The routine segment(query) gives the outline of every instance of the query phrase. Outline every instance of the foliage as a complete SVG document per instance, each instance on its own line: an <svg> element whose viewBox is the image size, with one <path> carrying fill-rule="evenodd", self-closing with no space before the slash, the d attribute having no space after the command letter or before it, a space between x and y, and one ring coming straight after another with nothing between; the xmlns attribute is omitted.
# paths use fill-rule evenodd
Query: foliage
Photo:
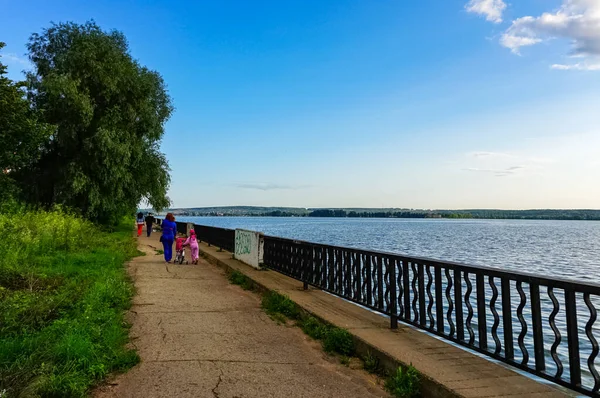
<svg viewBox="0 0 600 398"><path fill-rule="evenodd" d="M126 370L138 361L137 353L126 348L128 335L123 316L123 311L129 307L134 290L123 266L125 260L137 254L129 224L123 225L111 233L100 230L90 222L60 210L50 211L28 211L14 207L12 213L0 213L0 236L4 237L0 250L0 363L0 391L6 390L6 396L50 396L73 397L85 396L87 390L111 372Z"/></svg>
<svg viewBox="0 0 600 398"><path fill-rule="evenodd" d="M300 312L297 305L287 296L276 292L271 291L263 295L261 304L263 308L267 314L272 315L279 313L291 319L298 319L300 315Z"/></svg>
<svg viewBox="0 0 600 398"><path fill-rule="evenodd" d="M299 323L300 326L305 333L312 338L316 340L320 340L324 338L328 331L328 327L312 316L308 316Z"/></svg>
<svg viewBox="0 0 600 398"><path fill-rule="evenodd" d="M32 107L39 112L41 120L56 127L41 149L39 162L16 174L28 202L46 206L61 204L79 210L86 218L108 224L115 224L123 215L133 213L141 201L147 201L158 211L170 204L166 194L170 180L167 161L158 148L166 123L173 109L162 78L159 74L142 66L131 57L124 34L116 31L105 32L92 21L81 25L70 23L54 24L39 34L32 34L28 44L29 56L36 69L27 75L28 97Z"/></svg>
<svg viewBox="0 0 600 398"><path fill-rule="evenodd" d="M416 397L420 395L420 380L418 371L411 365L405 368L399 367L396 372L386 380L385 385L386 390L396 397Z"/></svg>
<svg viewBox="0 0 600 398"><path fill-rule="evenodd" d="M379 358L375 356L370 352L368 352L366 356L363 359L364 364L364 368L367 372L372 373L378 373L379 369Z"/></svg>
<svg viewBox="0 0 600 398"><path fill-rule="evenodd" d="M328 330L323 339L323 349L327 352L335 352L339 354L349 356L354 353L354 342L351 334L347 330L340 328L334 327L328 328Z"/></svg>
<svg viewBox="0 0 600 398"><path fill-rule="evenodd" d="M19 192L17 185L13 178L16 172L31 165L38 160L40 153L39 149L51 134L51 126L39 122L36 113L31 109L23 91L24 83L14 82L6 77L6 66L2 64L0 54L0 141L3 145L0 149L0 202L16 198ZM0 51L6 43L0 42Z"/></svg>
<svg viewBox="0 0 600 398"><path fill-rule="evenodd" d="M340 358L340 363L345 366L349 366L350 362L350 357L343 355Z"/></svg>
<svg viewBox="0 0 600 398"><path fill-rule="evenodd" d="M233 284L238 285L244 289L245 290L253 290L253 284L251 280L245 275L239 271L237 270L233 270L228 276L229 281Z"/></svg>

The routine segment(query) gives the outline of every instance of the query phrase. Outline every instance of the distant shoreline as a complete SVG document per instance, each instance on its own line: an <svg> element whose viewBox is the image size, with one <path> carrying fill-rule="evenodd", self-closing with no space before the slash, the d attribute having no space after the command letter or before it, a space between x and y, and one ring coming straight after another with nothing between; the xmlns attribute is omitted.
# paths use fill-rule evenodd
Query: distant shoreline
<svg viewBox="0 0 600 398"><path fill-rule="evenodd" d="M183 208L168 210L178 216L201 217L301 217L328 218L404 218L427 219L500 219L523 220L577 220L600 221L600 210L586 209L561 210L557 209L509 210L480 209L448 210L398 209L394 208L380 209L358 208L321 208L317 209L277 207L228 206L226 207Z"/></svg>

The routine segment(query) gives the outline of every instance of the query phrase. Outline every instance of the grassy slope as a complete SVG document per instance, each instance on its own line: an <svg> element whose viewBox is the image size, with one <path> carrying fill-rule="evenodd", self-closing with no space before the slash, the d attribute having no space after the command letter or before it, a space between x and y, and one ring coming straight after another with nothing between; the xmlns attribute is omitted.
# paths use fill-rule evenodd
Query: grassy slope
<svg viewBox="0 0 600 398"><path fill-rule="evenodd" d="M122 314L130 305L133 288L123 265L125 261L138 253L129 223L122 225L112 232L103 231L86 221L60 211L48 212L32 212L20 211L15 214L0 214L0 396L34 396L55 397L85 396L90 387L102 380L109 372L126 370L138 361L138 355L125 347L128 340L128 330Z"/></svg>

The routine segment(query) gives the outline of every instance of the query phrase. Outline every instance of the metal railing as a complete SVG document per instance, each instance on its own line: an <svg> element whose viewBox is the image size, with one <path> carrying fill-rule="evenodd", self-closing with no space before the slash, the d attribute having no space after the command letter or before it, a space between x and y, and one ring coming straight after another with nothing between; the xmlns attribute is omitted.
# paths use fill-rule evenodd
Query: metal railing
<svg viewBox="0 0 600 398"><path fill-rule="evenodd" d="M599 397L600 379L595 365L599 350L597 341L600 325L595 325L600 298L600 285L576 282L525 273L507 272L496 269L387 253L332 246L264 236L264 262L266 266L298 280L389 316L392 328L396 328L399 320L551 381L587 395Z"/></svg>
<svg viewBox="0 0 600 398"><path fill-rule="evenodd" d="M235 230L194 224L194 228L198 240L205 242L210 245L219 247L221 249L233 252L235 244ZM182 222L176 221L177 233L182 234L187 234L187 222ZM163 219L156 218L154 222L158 225L161 225Z"/></svg>
<svg viewBox="0 0 600 398"><path fill-rule="evenodd" d="M199 240L228 251L230 252L234 252L235 242L235 230L229 229L198 225L194 224L194 229Z"/></svg>

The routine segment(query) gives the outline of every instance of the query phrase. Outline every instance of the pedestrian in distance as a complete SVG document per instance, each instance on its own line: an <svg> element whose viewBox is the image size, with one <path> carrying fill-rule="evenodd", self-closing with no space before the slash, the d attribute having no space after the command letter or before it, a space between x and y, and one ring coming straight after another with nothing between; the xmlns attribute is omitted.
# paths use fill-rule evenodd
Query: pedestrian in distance
<svg viewBox="0 0 600 398"><path fill-rule="evenodd" d="M152 214L152 213L149 212L145 218L146 228L147 233L147 237L150 237L151 235L153 225L155 221L155 219Z"/></svg>
<svg viewBox="0 0 600 398"><path fill-rule="evenodd" d="M139 212L137 215L136 221L137 225L137 236L140 237L141 235L144 223L144 216L142 212Z"/></svg>
<svg viewBox="0 0 600 398"><path fill-rule="evenodd" d="M163 245L164 258L167 263L171 262L173 252L172 250L177 228L177 226L175 222L175 218L172 213L168 213L163 221L161 225L162 234L160 240Z"/></svg>
<svg viewBox="0 0 600 398"><path fill-rule="evenodd" d="M198 260L199 248L195 232L192 228L189 232L189 236L185 242L184 241L183 246L189 246L190 248L191 254L192 264L198 264Z"/></svg>

